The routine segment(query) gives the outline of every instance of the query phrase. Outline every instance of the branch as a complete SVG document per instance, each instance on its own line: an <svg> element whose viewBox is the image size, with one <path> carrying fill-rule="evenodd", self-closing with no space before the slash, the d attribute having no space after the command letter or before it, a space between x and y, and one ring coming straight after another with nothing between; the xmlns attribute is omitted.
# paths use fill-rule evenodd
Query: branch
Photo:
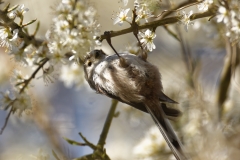
<svg viewBox="0 0 240 160"><path fill-rule="evenodd" d="M106 138L109 131L110 126L113 118L115 116L115 112L118 102L117 100L112 100L112 104L107 116L102 132L100 136L100 138L98 142L98 146L99 144L102 148L105 144Z"/></svg>
<svg viewBox="0 0 240 160"><path fill-rule="evenodd" d="M29 77L26 81L25 79L23 83L24 83L23 89L22 87L19 93L22 93L24 90L28 85L32 79L34 79L39 70L50 60L48 58L44 58L42 61L42 62L38 67L32 74L31 77Z"/></svg>
<svg viewBox="0 0 240 160"><path fill-rule="evenodd" d="M3 132L6 127L11 114L13 111L13 107L11 107L11 109L8 114L6 118L5 117L5 121L3 127L1 129L0 134L1 136ZM15 101L16 100L12 101L9 105L9 106L13 104Z"/></svg>
<svg viewBox="0 0 240 160"><path fill-rule="evenodd" d="M178 36L172 31L169 29L167 25L164 25L164 29L173 37L178 41L180 42L180 40Z"/></svg>
<svg viewBox="0 0 240 160"><path fill-rule="evenodd" d="M161 19L168 16L169 15L175 12L177 12L184 9L189 7L203 2L203 0L201 1L187 1L183 2L176 7L175 7L170 10L166 10L164 11L159 15L156 17L161 17Z"/></svg>
<svg viewBox="0 0 240 160"><path fill-rule="evenodd" d="M219 108L218 118L220 118L217 120L221 121L222 117L223 108L223 104L227 98L228 96L228 91L231 80L231 57L230 59L233 49L230 42L228 38L226 38L226 49L227 55L225 56L225 60L221 75L218 89L217 94L216 100Z"/></svg>
<svg viewBox="0 0 240 160"><path fill-rule="evenodd" d="M95 151L92 154L86 155L85 156L74 159L75 160L83 160L81 159L88 160L96 159L103 160L110 160L110 159L106 153L106 150L104 148L105 143L109 130L109 129L111 125L112 120L115 116L115 112L118 102L117 100L112 100L112 103L106 119L104 125L104 126L97 145L96 146L88 141L80 132L79 134L84 141L86 145L93 149Z"/></svg>
<svg viewBox="0 0 240 160"><path fill-rule="evenodd" d="M179 21L179 16L172 16L174 17L170 17L158 20L143 24L144 25L139 25L139 27L138 29L140 30L148 28L156 28L160 26L166 25L167 24L171 24L175 23ZM209 9L208 11L201 13L196 13L192 15L191 15L190 19L191 21L197 19L213 16L216 14L214 9ZM135 31L134 30L133 26L125 29L117 31L111 31L110 33L110 37L114 37L125 34ZM100 42L101 41L102 41L108 37L104 34L99 37Z"/></svg>
<svg viewBox="0 0 240 160"><path fill-rule="evenodd" d="M19 30L19 34L18 32L19 37L21 37L26 44L31 44L35 46L35 47L39 47L43 42L43 40L37 39L33 36L35 35L31 36L30 36L24 32L22 31L23 27L18 25L19 24L15 23L13 19L11 19L7 16L7 12L5 11L0 10L0 18L4 23L0 24L4 26L5 25L9 26L12 30L17 29Z"/></svg>
<svg viewBox="0 0 240 160"><path fill-rule="evenodd" d="M86 139L82 134L83 133L79 133L79 134L87 146L88 146L94 150L98 149L97 148L97 147Z"/></svg>
<svg viewBox="0 0 240 160"><path fill-rule="evenodd" d="M192 57L191 50L190 52L189 46L186 40L185 44L183 38L183 37L181 32L178 26L176 26L176 28L178 35L180 41L179 41L181 48L181 52L183 60L184 63L188 74L187 77L187 81L190 87L193 89L195 88L194 80L193 79L193 75L195 68L193 64L194 63Z"/></svg>
<svg viewBox="0 0 240 160"><path fill-rule="evenodd" d="M44 58L46 59L43 59L41 64L38 67L32 74L31 77L23 82L24 84L23 88L21 88L21 90L19 92L20 94L24 92L25 89L31 81L33 79L34 79L39 70L47 63L49 59L48 58ZM0 134L1 135L6 127L11 114L14 112L14 109L12 105L14 104L14 102L18 99L16 98L13 100L12 101L9 105L8 103L8 106L6 108L10 107L11 106L12 106L6 118L3 126L1 129Z"/></svg>

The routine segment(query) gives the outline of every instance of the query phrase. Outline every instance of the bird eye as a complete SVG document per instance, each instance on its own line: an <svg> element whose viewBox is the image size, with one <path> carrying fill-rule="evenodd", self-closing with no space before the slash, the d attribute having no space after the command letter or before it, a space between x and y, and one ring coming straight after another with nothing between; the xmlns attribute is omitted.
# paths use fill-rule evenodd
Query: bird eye
<svg viewBox="0 0 240 160"><path fill-rule="evenodd" d="M92 62L88 62L87 65L90 66L92 65Z"/></svg>

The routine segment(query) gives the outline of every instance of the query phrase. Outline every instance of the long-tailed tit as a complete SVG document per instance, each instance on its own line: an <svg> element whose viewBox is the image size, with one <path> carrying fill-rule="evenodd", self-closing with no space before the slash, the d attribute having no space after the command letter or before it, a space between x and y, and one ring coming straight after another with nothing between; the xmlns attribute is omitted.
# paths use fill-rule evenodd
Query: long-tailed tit
<svg viewBox="0 0 240 160"><path fill-rule="evenodd" d="M180 115L180 111L166 106L165 102L172 103L177 103L165 95L162 91L163 89L161 81L161 76L159 72L157 67L139 57L132 54L127 54L123 53L118 55L107 56L102 50L93 50L85 57L84 62L84 67L85 77L89 84L91 88L95 90L96 92L118 100L122 102L130 105L142 111L146 112L150 114L160 130L162 134L177 160L187 159L183 152L181 144L173 130L170 123L167 118L172 117L176 117Z"/></svg>

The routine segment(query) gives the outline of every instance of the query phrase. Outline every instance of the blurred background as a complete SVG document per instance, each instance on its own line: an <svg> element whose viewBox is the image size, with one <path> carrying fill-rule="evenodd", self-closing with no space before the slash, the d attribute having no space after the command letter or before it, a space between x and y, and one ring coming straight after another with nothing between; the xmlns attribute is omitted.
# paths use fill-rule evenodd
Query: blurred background
<svg viewBox="0 0 240 160"><path fill-rule="evenodd" d="M216 125L218 110L216 103L216 96L226 53L225 42L218 33L212 22L207 21L207 19L202 19L194 22L193 26L189 26L189 31L185 32L184 27L178 24L170 25L170 28L174 29L178 28L178 32L182 34L183 39L191 54L196 66L192 75L193 86L189 79L189 72L183 59L182 49L180 43L175 39L162 27L158 27L156 31L157 38L153 40L157 48L149 55L148 61L157 66L162 76L162 80L165 94L180 103L171 107L179 108L183 112L183 116L173 123L181 138L189 146L198 146L194 151L203 151L206 144L215 144L211 151L205 153L208 160L212 153L219 155L238 155L239 139L236 133L238 133L238 127L232 127L233 125L238 124L239 118L238 114L240 101L238 97L239 95L239 66L237 69L234 80L238 83L231 83L229 91L229 98L226 102L224 110L227 118L224 131L231 137L228 144L222 136L223 127ZM7 126L0 138L0 159L11 160L26 160L37 159L39 154L43 154L53 159L52 150L64 153L68 160L91 153L93 151L88 147L73 146L67 143L63 138L64 137L81 142L83 142L78 133L81 132L92 144L97 144L106 117L111 104L111 99L101 95L96 94L88 85L85 81L80 87L76 87L66 88L57 76L54 82L47 85L40 79L33 80L33 86L31 90L33 109L32 113L26 113L21 116L11 115ZM142 159L136 157L134 149L146 136L149 130L154 124L150 116L134 109L124 104L119 103L117 109L121 113L118 117L114 118L106 141L106 150L108 155L114 160L137 159ZM53 10L61 0L8 0L12 5L23 4L30 10L25 15L25 22L36 18L40 23L40 28L36 38L44 39L47 31L51 26L53 16ZM99 0L95 1L93 0L88 2L97 9L101 32L112 30L119 30L130 26L127 23L122 26L113 25L112 18L123 4L117 0L113 1ZM22 66L14 62L12 58L1 49L0 58L0 90L4 91L10 87L9 79L14 69ZM111 39L116 50L121 51L125 50L126 46L130 45L137 40L132 34L127 34ZM0 110L0 127L4 124L8 111ZM113 54L113 52L104 40L102 48L107 54ZM29 26L29 33L33 32L36 24ZM133 6L133 1L129 1L127 8ZM197 138L202 141L198 144L194 144ZM235 141L235 145L230 144L232 140ZM196 10L196 7L192 7L191 10ZM222 160L227 157L221 156Z"/></svg>

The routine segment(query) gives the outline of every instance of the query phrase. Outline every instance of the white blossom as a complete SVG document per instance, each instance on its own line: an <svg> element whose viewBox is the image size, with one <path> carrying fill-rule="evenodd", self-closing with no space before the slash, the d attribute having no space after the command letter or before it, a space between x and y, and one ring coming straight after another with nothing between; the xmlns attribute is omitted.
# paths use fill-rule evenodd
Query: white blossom
<svg viewBox="0 0 240 160"><path fill-rule="evenodd" d="M17 29L13 30L13 31L8 27L6 27L0 26L0 46L2 47L6 47L6 50L10 50L14 47L13 46L17 47L18 43L17 44L18 34L19 30Z"/></svg>
<svg viewBox="0 0 240 160"><path fill-rule="evenodd" d="M12 77L11 80L14 86L15 84L18 89L22 89L24 84L25 80L28 79L28 75L23 75L22 71L21 70L17 70L15 69Z"/></svg>
<svg viewBox="0 0 240 160"><path fill-rule="evenodd" d="M46 36L48 41L49 54L48 52L46 57L50 58L49 63L53 65L60 64L58 65L67 64L67 59L66 54L70 52L74 54L72 57L77 61L83 58L85 54L89 51L89 49L95 47L95 42L93 38L95 35L97 36L99 32L99 25L96 20L96 9L89 5L86 1L82 1L62 0L62 2L57 8L56 15L53 20L53 29L48 31Z"/></svg>
<svg viewBox="0 0 240 160"><path fill-rule="evenodd" d="M119 10L121 11L119 12L114 20L114 25L117 24L119 24L121 26L123 23L125 21L130 23L129 20L130 22L131 18L127 16L128 12L129 12L130 8L126 9L125 10L123 9Z"/></svg>
<svg viewBox="0 0 240 160"><path fill-rule="evenodd" d="M12 44L10 40L11 39L5 38L7 39L1 39L0 42L0 47L5 47L6 48L6 52L7 51L12 49Z"/></svg>
<svg viewBox="0 0 240 160"><path fill-rule="evenodd" d="M56 33L61 34L61 32L64 32L69 29L70 25L69 27L69 22L66 20L59 20L58 18L54 18L53 20L55 23L54 28L55 26L54 30Z"/></svg>
<svg viewBox="0 0 240 160"><path fill-rule="evenodd" d="M142 19L145 19L146 22L148 22L148 19L152 17L154 17L154 15L152 15L150 11L145 9L145 7L141 7L143 8L137 9L137 15L136 22L137 22Z"/></svg>
<svg viewBox="0 0 240 160"><path fill-rule="evenodd" d="M228 16L228 12L226 8L222 6L221 5L218 9L218 13L216 17L217 19L218 24L219 22L223 22L223 23L227 24L229 20Z"/></svg>
<svg viewBox="0 0 240 160"><path fill-rule="evenodd" d="M185 11L182 11L182 13L178 13L178 16L179 14L181 24L185 25L184 26L185 31L187 32L188 30L189 25L193 25L193 21L192 23L190 18L193 13L192 9L190 12L186 14Z"/></svg>
<svg viewBox="0 0 240 160"><path fill-rule="evenodd" d="M13 19L13 18L18 17L20 17L21 18L25 12L26 14L26 12L30 10L28 8L24 8L24 4L19 5L15 10L14 10L9 13L9 17Z"/></svg>
<svg viewBox="0 0 240 160"><path fill-rule="evenodd" d="M1 92L0 93L1 97L0 98L0 108L3 109L8 109L6 108L7 106L10 107L8 105L13 102L11 95L10 97L10 92L8 89L5 93Z"/></svg>
<svg viewBox="0 0 240 160"><path fill-rule="evenodd" d="M160 6L160 1L158 0L135 0L134 2L134 6L138 8L144 8L145 11L148 12L152 13L156 11L157 10L159 10Z"/></svg>
<svg viewBox="0 0 240 160"><path fill-rule="evenodd" d="M48 58L49 58L49 63L53 65L65 64L66 62L66 58L65 54L68 52L67 48L62 45L64 44L59 41L54 41L48 44L49 52L46 53Z"/></svg>
<svg viewBox="0 0 240 160"><path fill-rule="evenodd" d="M9 34L10 34L10 28L6 27L0 26L0 37L2 40L8 38Z"/></svg>
<svg viewBox="0 0 240 160"><path fill-rule="evenodd" d="M227 28L228 30L226 34L229 38L230 37L231 42L234 44L239 43L240 35L240 24L238 19L236 19L236 15L238 14L232 11L230 11L231 19L230 18L231 24L230 26L229 24Z"/></svg>
<svg viewBox="0 0 240 160"><path fill-rule="evenodd" d="M22 48L24 44L24 41L18 46L13 45L12 48L9 52L8 52L11 56L12 54L16 62L23 62L24 65L28 65L27 61L26 60L27 56L26 58L27 54L26 53Z"/></svg>
<svg viewBox="0 0 240 160"><path fill-rule="evenodd" d="M70 14L71 16L72 9L73 5L72 7L73 4L69 3L60 3L56 8L56 12L58 16L59 19L65 18L69 16Z"/></svg>
<svg viewBox="0 0 240 160"><path fill-rule="evenodd" d="M152 30L147 29L144 34L140 32L139 34L141 39L140 41L144 47L148 49L150 51L151 51L156 48L155 43L154 45L153 40L156 36L155 32L150 31Z"/></svg>
<svg viewBox="0 0 240 160"><path fill-rule="evenodd" d="M62 3L64 4L71 5L69 6L73 5L75 0L62 0Z"/></svg>
<svg viewBox="0 0 240 160"><path fill-rule="evenodd" d="M48 66L47 68L43 68L43 72L42 76L38 77L38 79L41 78L43 78L43 80L46 86L47 85L50 83L53 83L55 78L53 73L54 71L54 66L52 65Z"/></svg>
<svg viewBox="0 0 240 160"><path fill-rule="evenodd" d="M26 61L26 65L30 67L32 68L30 69L35 69L36 67L35 63L36 64L37 64L39 59L40 58L41 60L45 57L41 58L39 56L39 54L37 54L37 49L32 45L28 45L25 49L24 47L24 52L26 55L25 59Z"/></svg>
<svg viewBox="0 0 240 160"><path fill-rule="evenodd" d="M61 71L60 80L61 80L64 82L65 86L70 87L72 87L75 83L75 85L80 86L82 84L83 80L83 72L81 68L82 67L75 63L70 64L72 65L63 65Z"/></svg>
<svg viewBox="0 0 240 160"><path fill-rule="evenodd" d="M73 46L80 44L78 43L83 43L83 39L81 39L81 35L80 35L78 30L76 29L71 29L73 30L68 30L67 34L65 34L65 42L63 42L63 45L68 45L66 44L70 45L74 45Z"/></svg>
<svg viewBox="0 0 240 160"><path fill-rule="evenodd" d="M237 20L233 21L232 20L232 25L231 32L232 30L235 34L240 35L240 25L239 21L235 21Z"/></svg>
<svg viewBox="0 0 240 160"><path fill-rule="evenodd" d="M197 6L200 11L207 11L210 5L212 5L213 1L214 0L205 0Z"/></svg>
<svg viewBox="0 0 240 160"><path fill-rule="evenodd" d="M21 115L23 111L27 110L25 109L30 109L31 107L31 100L29 95L24 92L22 93L16 93L16 99L14 103L13 104L14 111L15 110L17 111L19 115Z"/></svg>

